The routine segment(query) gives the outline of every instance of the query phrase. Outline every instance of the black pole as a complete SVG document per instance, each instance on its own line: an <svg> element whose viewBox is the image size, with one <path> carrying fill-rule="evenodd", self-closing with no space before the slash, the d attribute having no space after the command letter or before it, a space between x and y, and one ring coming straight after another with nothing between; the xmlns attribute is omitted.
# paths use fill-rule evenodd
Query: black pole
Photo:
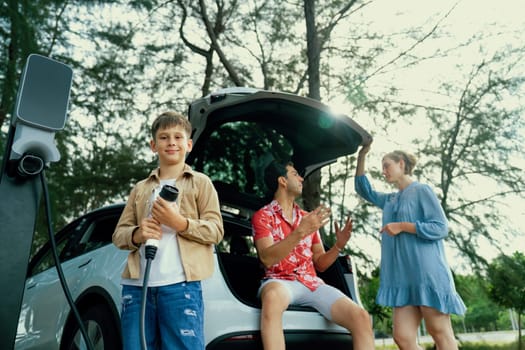
<svg viewBox="0 0 525 350"><path fill-rule="evenodd" d="M11 121L0 172L0 288L2 294L3 304L0 308L0 349L14 349L19 317L24 307L22 303L33 236L42 193L42 189L37 174L46 166L61 159L54 141L55 132L61 130L65 124L72 78L71 68L59 62L43 56L33 54L28 57L21 79L15 106ZM25 332L23 323L20 327L21 332Z"/></svg>
<svg viewBox="0 0 525 350"><path fill-rule="evenodd" d="M1 244L0 252L0 289L2 293L3 305L0 309L0 349L13 349L15 341L25 282L26 273L37 215L41 196L41 188L38 176L21 182L14 178L3 176L0 185L0 240Z"/></svg>

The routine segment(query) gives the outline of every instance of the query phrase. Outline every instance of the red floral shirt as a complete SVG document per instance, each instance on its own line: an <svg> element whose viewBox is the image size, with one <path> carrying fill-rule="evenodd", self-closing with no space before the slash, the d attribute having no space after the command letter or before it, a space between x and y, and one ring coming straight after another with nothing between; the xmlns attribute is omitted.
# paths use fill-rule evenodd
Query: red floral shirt
<svg viewBox="0 0 525 350"><path fill-rule="evenodd" d="M316 231L311 234L303 238L299 243L289 254L289 255L278 263L265 270L265 279L274 278L288 280L297 280L302 283L311 290L315 290L320 285L325 283L317 276L313 262L313 253L311 248L314 244L321 243L319 232ZM265 237L272 237L274 242L281 241L299 226L301 218L307 213L294 203L293 216L293 223L288 222L283 215L282 208L276 200L273 201L255 213L252 218L252 228L255 241Z"/></svg>

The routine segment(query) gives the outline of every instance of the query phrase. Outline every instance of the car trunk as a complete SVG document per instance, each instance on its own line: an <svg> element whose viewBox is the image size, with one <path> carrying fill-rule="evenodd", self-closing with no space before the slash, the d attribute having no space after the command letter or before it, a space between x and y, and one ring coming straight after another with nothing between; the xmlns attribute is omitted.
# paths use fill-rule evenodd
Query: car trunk
<svg viewBox="0 0 525 350"><path fill-rule="evenodd" d="M256 211L271 197L263 182L264 167L274 159L281 161L291 161L305 179L310 173L328 164L336 162L339 157L350 155L356 152L360 145L371 141L371 136L348 116L334 114L327 106L316 100L285 93L248 89L227 89L200 99L190 105L189 116L193 129L194 148L186 161L197 170L202 171L210 176L214 182L223 203Z"/></svg>

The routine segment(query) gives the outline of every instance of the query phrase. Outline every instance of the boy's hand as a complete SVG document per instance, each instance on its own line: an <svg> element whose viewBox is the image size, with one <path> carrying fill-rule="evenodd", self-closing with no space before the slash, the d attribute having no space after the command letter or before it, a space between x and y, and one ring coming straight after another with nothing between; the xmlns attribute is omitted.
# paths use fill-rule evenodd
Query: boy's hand
<svg viewBox="0 0 525 350"><path fill-rule="evenodd" d="M132 237L133 243L138 245L145 242L149 239L155 239L160 240L162 236L162 232L160 224L158 221L152 218L144 218L141 222L139 229L134 232Z"/></svg>
<svg viewBox="0 0 525 350"><path fill-rule="evenodd" d="M160 223L172 228L173 229L178 232L183 231L188 227L187 219L180 214L179 207L176 202L170 202L158 197L153 204L152 209L152 217Z"/></svg>

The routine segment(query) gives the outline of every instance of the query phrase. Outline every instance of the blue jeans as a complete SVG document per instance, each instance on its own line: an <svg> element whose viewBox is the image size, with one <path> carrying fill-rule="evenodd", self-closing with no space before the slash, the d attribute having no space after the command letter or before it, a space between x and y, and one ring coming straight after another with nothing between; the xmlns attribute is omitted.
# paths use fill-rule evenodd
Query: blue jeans
<svg viewBox="0 0 525 350"><path fill-rule="evenodd" d="M184 349L191 350L204 350L204 310L201 283L197 282L184 282L165 286L148 288L145 317L145 331L148 350ZM141 350L140 324L142 291L142 287L123 285L122 294L122 309L121 320L124 350Z"/></svg>

